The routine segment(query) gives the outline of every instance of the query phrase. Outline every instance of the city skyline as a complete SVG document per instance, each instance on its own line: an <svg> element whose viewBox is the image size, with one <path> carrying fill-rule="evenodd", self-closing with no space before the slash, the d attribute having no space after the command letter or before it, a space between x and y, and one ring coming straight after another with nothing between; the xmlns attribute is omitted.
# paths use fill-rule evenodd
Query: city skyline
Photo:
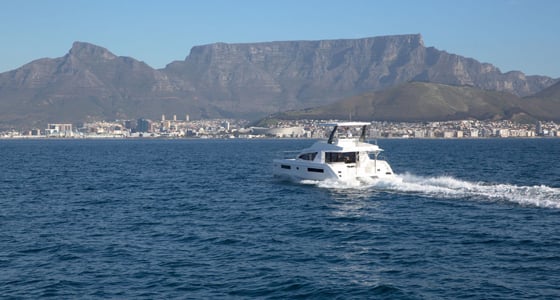
<svg viewBox="0 0 560 300"><path fill-rule="evenodd" d="M0 139L27 138L139 138L147 137L152 138L257 138L271 137L276 138L327 138L328 131L322 124L337 122L341 120L316 120L308 119L280 121L267 127L259 127L251 126L249 121L236 119L211 119L190 121L187 115L185 120L178 119L174 116L171 120L162 116L161 120L140 119L136 120L123 120L88 122L76 126L70 123L49 123L44 130L38 128L26 131L0 131ZM466 138L523 138L546 137L560 137L560 124L553 122L538 122L534 124L525 124L505 120L499 121L457 120L451 121L416 122L399 122L371 121L369 138L441 138L445 139Z"/></svg>

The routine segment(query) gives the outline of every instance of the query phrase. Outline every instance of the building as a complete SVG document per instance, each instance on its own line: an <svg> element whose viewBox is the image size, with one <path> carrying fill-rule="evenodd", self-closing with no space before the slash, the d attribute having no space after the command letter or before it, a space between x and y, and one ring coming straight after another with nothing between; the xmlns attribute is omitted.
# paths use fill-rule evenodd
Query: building
<svg viewBox="0 0 560 300"><path fill-rule="evenodd" d="M73 124L60 124L54 123L52 124L48 124L46 129L45 132L46 135L52 137L69 137L73 136L72 125Z"/></svg>
<svg viewBox="0 0 560 300"><path fill-rule="evenodd" d="M139 119L137 120L137 124L136 131L139 132L152 132L152 121L147 119Z"/></svg>
<svg viewBox="0 0 560 300"><path fill-rule="evenodd" d="M264 135L282 138L283 137L292 137L290 138L303 137L305 133L304 128L299 126L294 126L292 127L283 127L271 128L253 127L251 128L253 133L259 135Z"/></svg>

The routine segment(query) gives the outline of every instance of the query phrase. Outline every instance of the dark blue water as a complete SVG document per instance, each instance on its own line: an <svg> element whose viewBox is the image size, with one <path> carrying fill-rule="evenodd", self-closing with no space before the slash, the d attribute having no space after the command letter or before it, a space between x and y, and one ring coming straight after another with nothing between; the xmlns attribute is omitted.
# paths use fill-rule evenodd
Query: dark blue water
<svg viewBox="0 0 560 300"><path fill-rule="evenodd" d="M322 183L299 184L277 180L271 176L271 160L284 150L294 150L310 145L310 140L82 140L0 141L0 298L204 298L337 298L446 299L453 298L498 299L551 299L560 297L560 139L506 140L379 140L398 177L395 181L362 185Z"/></svg>

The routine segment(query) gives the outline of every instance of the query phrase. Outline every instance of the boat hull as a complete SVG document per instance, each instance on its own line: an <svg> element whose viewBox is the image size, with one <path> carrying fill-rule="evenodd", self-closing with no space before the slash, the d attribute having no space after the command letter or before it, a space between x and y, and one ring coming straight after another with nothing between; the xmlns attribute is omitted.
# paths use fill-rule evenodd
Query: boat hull
<svg viewBox="0 0 560 300"><path fill-rule="evenodd" d="M379 155L383 150L378 145L367 143L366 138L368 122L338 122L334 124L322 124L326 126L334 126L327 141L317 141L311 147L301 150L294 158L273 159L273 175L299 180L314 180L321 181L328 180L349 181L362 180L366 181L370 179L394 177L393 171L387 162L379 159ZM360 133L357 137L352 133L353 129L359 129Z"/></svg>
<svg viewBox="0 0 560 300"><path fill-rule="evenodd" d="M334 180L349 181L364 178L372 179L379 178L392 178L394 175L388 163L382 160L371 161L366 164L357 164L335 163L331 164L310 162L296 159L275 159L273 162L273 175L298 180L313 180L317 181Z"/></svg>

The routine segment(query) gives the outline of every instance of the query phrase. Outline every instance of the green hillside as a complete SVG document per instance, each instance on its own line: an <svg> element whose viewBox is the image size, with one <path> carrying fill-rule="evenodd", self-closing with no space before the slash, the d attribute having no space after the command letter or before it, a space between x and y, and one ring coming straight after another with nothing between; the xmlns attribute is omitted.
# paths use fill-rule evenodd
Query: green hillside
<svg viewBox="0 0 560 300"><path fill-rule="evenodd" d="M368 93L347 98L331 104L315 108L280 113L270 117L277 119L347 119L369 121L373 120L380 121L412 122L429 121L459 120L463 119L496 120L508 119L524 121L535 120L532 116L525 111L523 103L528 101L508 93L482 90L468 86L457 86L420 82L410 82L378 92Z"/></svg>
<svg viewBox="0 0 560 300"><path fill-rule="evenodd" d="M525 111L530 114L534 116L540 120L545 120L560 121L560 81L554 85L530 97L523 98L521 104Z"/></svg>

